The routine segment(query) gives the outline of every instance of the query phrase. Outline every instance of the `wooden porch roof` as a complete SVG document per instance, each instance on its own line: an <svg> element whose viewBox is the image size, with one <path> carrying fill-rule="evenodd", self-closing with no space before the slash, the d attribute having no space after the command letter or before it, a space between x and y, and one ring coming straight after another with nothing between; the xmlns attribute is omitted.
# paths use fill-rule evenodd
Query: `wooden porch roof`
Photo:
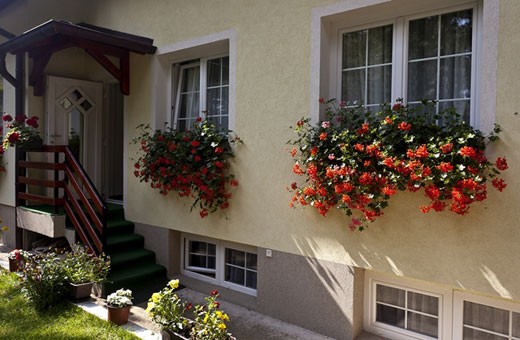
<svg viewBox="0 0 520 340"><path fill-rule="evenodd" d="M17 80L7 71L5 64L5 58L8 53L15 54L26 52L34 62L29 78L29 85L34 86L34 95L42 95L44 90L44 70L53 53L72 47L82 48L120 82L121 91L125 94L129 95L129 53L150 54L155 53L156 48L153 44L153 39L112 30L87 24L73 24L69 22L57 20L51 20L1 44L0 45L0 74L13 85L17 84ZM114 64L107 56L117 57L119 65Z"/></svg>

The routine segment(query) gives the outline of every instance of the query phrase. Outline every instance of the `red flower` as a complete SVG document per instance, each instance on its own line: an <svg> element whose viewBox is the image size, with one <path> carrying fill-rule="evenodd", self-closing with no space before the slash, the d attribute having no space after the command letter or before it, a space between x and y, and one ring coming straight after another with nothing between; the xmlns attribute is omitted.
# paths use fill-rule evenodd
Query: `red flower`
<svg viewBox="0 0 520 340"><path fill-rule="evenodd" d="M502 192L503 190L507 185L503 179L498 178L494 178L492 181L492 185L499 191Z"/></svg>
<svg viewBox="0 0 520 340"><path fill-rule="evenodd" d="M25 115L19 115L15 116L15 121L20 123L24 123L27 118L27 116Z"/></svg>
<svg viewBox="0 0 520 340"><path fill-rule="evenodd" d="M396 103L392 106L392 110L395 111L397 111L403 108L403 105L400 103Z"/></svg>
<svg viewBox="0 0 520 340"><path fill-rule="evenodd" d="M411 128L411 124L405 122L401 122L398 126L398 129L404 131L409 131Z"/></svg>
<svg viewBox="0 0 520 340"><path fill-rule="evenodd" d="M322 132L319 136L319 139L322 140L322 141L327 139L328 134L326 132Z"/></svg>
<svg viewBox="0 0 520 340"><path fill-rule="evenodd" d="M464 146L459 150L459 154L465 157L468 157L473 158L476 156L476 152L474 148L469 146Z"/></svg>
<svg viewBox="0 0 520 340"><path fill-rule="evenodd" d="M358 143L354 145L354 147L357 151L362 152L364 151L364 146L362 144Z"/></svg>
<svg viewBox="0 0 520 340"><path fill-rule="evenodd" d="M382 191L384 195L391 196L395 194L396 192L396 188L392 186L385 186Z"/></svg>
<svg viewBox="0 0 520 340"><path fill-rule="evenodd" d="M386 124L390 125L393 124L393 121L391 117L387 116L384 120Z"/></svg>
<svg viewBox="0 0 520 340"><path fill-rule="evenodd" d="M416 157L420 158L424 158L428 157L428 153L427 148L425 144L424 144L420 146L419 146L416 151L415 154Z"/></svg>
<svg viewBox="0 0 520 340"><path fill-rule="evenodd" d="M14 131L16 132L11 133L8 137L8 139L9 143L14 144L17 142L18 142L20 136L18 132Z"/></svg>
<svg viewBox="0 0 520 340"><path fill-rule="evenodd" d="M292 157L294 157L296 155L297 151L297 149L296 148L292 148L291 152L290 152Z"/></svg>
<svg viewBox="0 0 520 340"><path fill-rule="evenodd" d="M218 291L216 290L212 290L214 291L211 291L210 295L213 296L214 296L218 295Z"/></svg>
<svg viewBox="0 0 520 340"><path fill-rule="evenodd" d="M443 145L440 147L441 152L447 154L445 153L449 153L451 152L453 148L453 144L452 143L448 143Z"/></svg>
<svg viewBox="0 0 520 340"><path fill-rule="evenodd" d="M508 169L508 165L506 159L504 158L498 157L496 161L496 165L497 169L502 171Z"/></svg>
<svg viewBox="0 0 520 340"><path fill-rule="evenodd" d="M294 183L291 183L291 188L292 190L296 190L297 188L298 187L296 182L292 182Z"/></svg>
<svg viewBox="0 0 520 340"><path fill-rule="evenodd" d="M298 127L302 127L303 126L305 122L303 120L299 120L296 124Z"/></svg>
<svg viewBox="0 0 520 340"><path fill-rule="evenodd" d="M429 185L425 187L425 193L432 201L438 199L440 195L440 189L433 185Z"/></svg>
<svg viewBox="0 0 520 340"><path fill-rule="evenodd" d="M13 119L11 115L7 114L5 114L2 118L4 122L11 122Z"/></svg>
<svg viewBox="0 0 520 340"><path fill-rule="evenodd" d="M363 123L360 129L357 130L357 132L359 135L363 135L367 133L369 130L369 124L367 123Z"/></svg>
<svg viewBox="0 0 520 340"><path fill-rule="evenodd" d="M216 161L215 164L216 167L219 168L223 168L225 166L224 163L223 163L220 161Z"/></svg>
<svg viewBox="0 0 520 340"><path fill-rule="evenodd" d="M197 154L194 158L195 163L196 162L199 162L201 159L202 158L198 155Z"/></svg>
<svg viewBox="0 0 520 340"><path fill-rule="evenodd" d="M365 185L371 184L373 180L370 174L366 172L363 172L359 179L360 184Z"/></svg>
<svg viewBox="0 0 520 340"><path fill-rule="evenodd" d="M451 172L454 168L452 164L448 162L441 162L441 164L435 167L438 169L442 172L445 173Z"/></svg>
<svg viewBox="0 0 520 340"><path fill-rule="evenodd" d="M196 147L200 146L200 141L195 140L191 142L191 146L194 147Z"/></svg>
<svg viewBox="0 0 520 340"><path fill-rule="evenodd" d="M315 192L314 188L310 187L305 187L303 190L303 194L306 196L312 196L316 194L316 190Z"/></svg>
<svg viewBox="0 0 520 340"><path fill-rule="evenodd" d="M200 214L200 217L203 218L207 217L209 213L208 210L204 209L202 209L199 214Z"/></svg>
<svg viewBox="0 0 520 340"><path fill-rule="evenodd" d="M197 117L196 120L196 122L201 122L202 120L202 118L201 117Z"/></svg>
<svg viewBox="0 0 520 340"><path fill-rule="evenodd" d="M319 97L319 102L320 104L324 104L325 103L325 99L323 97Z"/></svg>
<svg viewBox="0 0 520 340"><path fill-rule="evenodd" d="M221 147L216 147L215 149L215 153L219 154L223 153L224 149Z"/></svg>
<svg viewBox="0 0 520 340"><path fill-rule="evenodd" d="M239 182L237 181L239 180L233 179L230 180L230 185L234 187L238 186Z"/></svg>

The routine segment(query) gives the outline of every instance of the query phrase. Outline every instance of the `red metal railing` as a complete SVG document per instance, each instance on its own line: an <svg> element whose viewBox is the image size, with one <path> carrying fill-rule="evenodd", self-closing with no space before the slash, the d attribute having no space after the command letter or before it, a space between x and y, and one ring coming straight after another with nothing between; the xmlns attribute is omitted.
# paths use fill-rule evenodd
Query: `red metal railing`
<svg viewBox="0 0 520 340"><path fill-rule="evenodd" d="M89 247L94 253L99 254L104 251L106 243L104 230L106 225L107 207L85 171L68 146L45 146L40 150L29 152L33 153L50 154L54 155L53 161L32 161L22 160L18 161L19 175L17 179L17 205L24 201L26 206L31 202L53 206L57 209L63 207L67 216L83 243ZM53 177L53 179L34 178L34 174L28 175L30 169L38 170L39 177ZM29 193L26 189L27 185L38 188L31 191L40 193ZM48 176L48 171L52 171L52 176Z"/></svg>

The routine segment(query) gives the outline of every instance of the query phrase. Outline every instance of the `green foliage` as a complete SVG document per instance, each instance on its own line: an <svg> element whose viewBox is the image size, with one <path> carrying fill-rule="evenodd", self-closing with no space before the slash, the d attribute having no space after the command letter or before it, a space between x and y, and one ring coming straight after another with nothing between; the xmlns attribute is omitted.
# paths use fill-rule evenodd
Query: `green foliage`
<svg viewBox="0 0 520 340"><path fill-rule="evenodd" d="M58 305L54 308L42 311L35 308L20 291L21 285L20 277L0 268L0 314L0 339L25 339L54 340L85 339L116 340L138 340L138 337L115 325L100 319L71 304L65 303Z"/></svg>
<svg viewBox="0 0 520 340"><path fill-rule="evenodd" d="M101 282L105 280L110 270L110 258L104 254L96 255L88 252L88 247L77 244L72 252L66 253L63 261L63 265L68 282L76 284L92 282Z"/></svg>
<svg viewBox="0 0 520 340"><path fill-rule="evenodd" d="M430 204L419 206L422 212L449 210L462 215L467 213L471 204L486 199L488 181L501 192L505 187L505 182L496 176L508 167L505 158L500 157L492 164L485 156L486 143L497 139L498 127L488 136L466 124L453 108L435 114L433 102L424 102L422 106L409 107L398 102L392 106L383 104L380 112L366 112L361 108L350 109L331 100L325 103L329 119L313 126L308 119L299 120L295 129L297 137L288 143L296 146L290 151L295 161L292 172L304 178L304 183L292 182L290 190L295 193L290 204L311 205L324 217L334 206L352 218L350 229L364 230L368 224L383 214L391 196L400 190L413 192L423 189L425 194L430 200Z"/></svg>
<svg viewBox="0 0 520 340"><path fill-rule="evenodd" d="M203 306L197 305L195 309L196 318L191 331L192 338L199 340L222 340L229 339L230 336L227 332L227 327L225 323L230 320L227 314L219 310L219 304L216 300L219 295L217 291L213 291L211 295L205 298L207 304Z"/></svg>
<svg viewBox="0 0 520 340"><path fill-rule="evenodd" d="M188 320L184 317L184 313L188 310L187 303L181 300L175 292L179 285L179 280L171 280L168 285L159 292L153 293L148 302L148 305L146 311L151 319L164 330L168 330L179 333L183 333L188 327Z"/></svg>
<svg viewBox="0 0 520 340"><path fill-rule="evenodd" d="M232 195L228 190L230 186L235 186L239 183L228 170L230 166L230 158L235 156L230 144L241 141L238 137L230 140L227 133L223 133L214 125L206 120L200 120L188 131L177 131L167 126L162 130L152 131L149 125L141 125L137 127L140 132L139 136L134 139L133 143L139 145L138 158L134 165L135 169L134 174L142 182L150 183L151 187L158 190L165 196L170 191L176 191L180 197L189 197L193 199L191 209L198 207L202 218L206 217L210 212L228 208L230 199Z"/></svg>
<svg viewBox="0 0 520 340"><path fill-rule="evenodd" d="M66 273L60 259L57 254L53 252L32 256L26 259L23 271L22 287L22 291L25 295L34 305L37 309L41 310L50 308L62 302L68 291L66 280Z"/></svg>

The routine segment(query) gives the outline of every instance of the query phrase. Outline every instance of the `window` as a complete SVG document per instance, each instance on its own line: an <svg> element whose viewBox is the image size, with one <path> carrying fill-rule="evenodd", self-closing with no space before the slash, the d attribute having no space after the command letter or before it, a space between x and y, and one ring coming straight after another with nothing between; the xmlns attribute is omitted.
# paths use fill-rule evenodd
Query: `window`
<svg viewBox="0 0 520 340"><path fill-rule="evenodd" d="M463 339L501 339L520 339L520 306L514 303L471 294L463 292L455 292L454 307L457 316L454 319L454 338Z"/></svg>
<svg viewBox="0 0 520 340"><path fill-rule="evenodd" d="M441 110L453 107L457 109L465 121L470 122L475 104L475 73L476 56L474 52L476 30L474 8L466 8L459 10L452 10L445 13L433 13L394 19L391 23L381 24L361 29L346 30L340 31L341 55L338 59L340 63L340 90L338 96L350 106L361 105L372 111L376 111L381 103L388 103L397 98L403 98L411 105L417 104L426 99L439 101L435 110Z"/></svg>
<svg viewBox="0 0 520 340"><path fill-rule="evenodd" d="M181 131L190 129L198 117L205 117L212 122L223 131L228 130L229 124L229 56L220 56L222 57L203 58L199 60L187 62L180 65L180 69L175 103L175 128Z"/></svg>
<svg viewBox="0 0 520 340"><path fill-rule="evenodd" d="M252 295L256 295L257 283L257 256L256 249L253 247L222 241L189 235L183 235L183 264L181 272L185 275L216 284L248 294Z"/></svg>
<svg viewBox="0 0 520 340"><path fill-rule="evenodd" d="M451 339L452 291L447 288L413 280L367 271L365 271L365 310L364 325L366 330L389 339Z"/></svg>

